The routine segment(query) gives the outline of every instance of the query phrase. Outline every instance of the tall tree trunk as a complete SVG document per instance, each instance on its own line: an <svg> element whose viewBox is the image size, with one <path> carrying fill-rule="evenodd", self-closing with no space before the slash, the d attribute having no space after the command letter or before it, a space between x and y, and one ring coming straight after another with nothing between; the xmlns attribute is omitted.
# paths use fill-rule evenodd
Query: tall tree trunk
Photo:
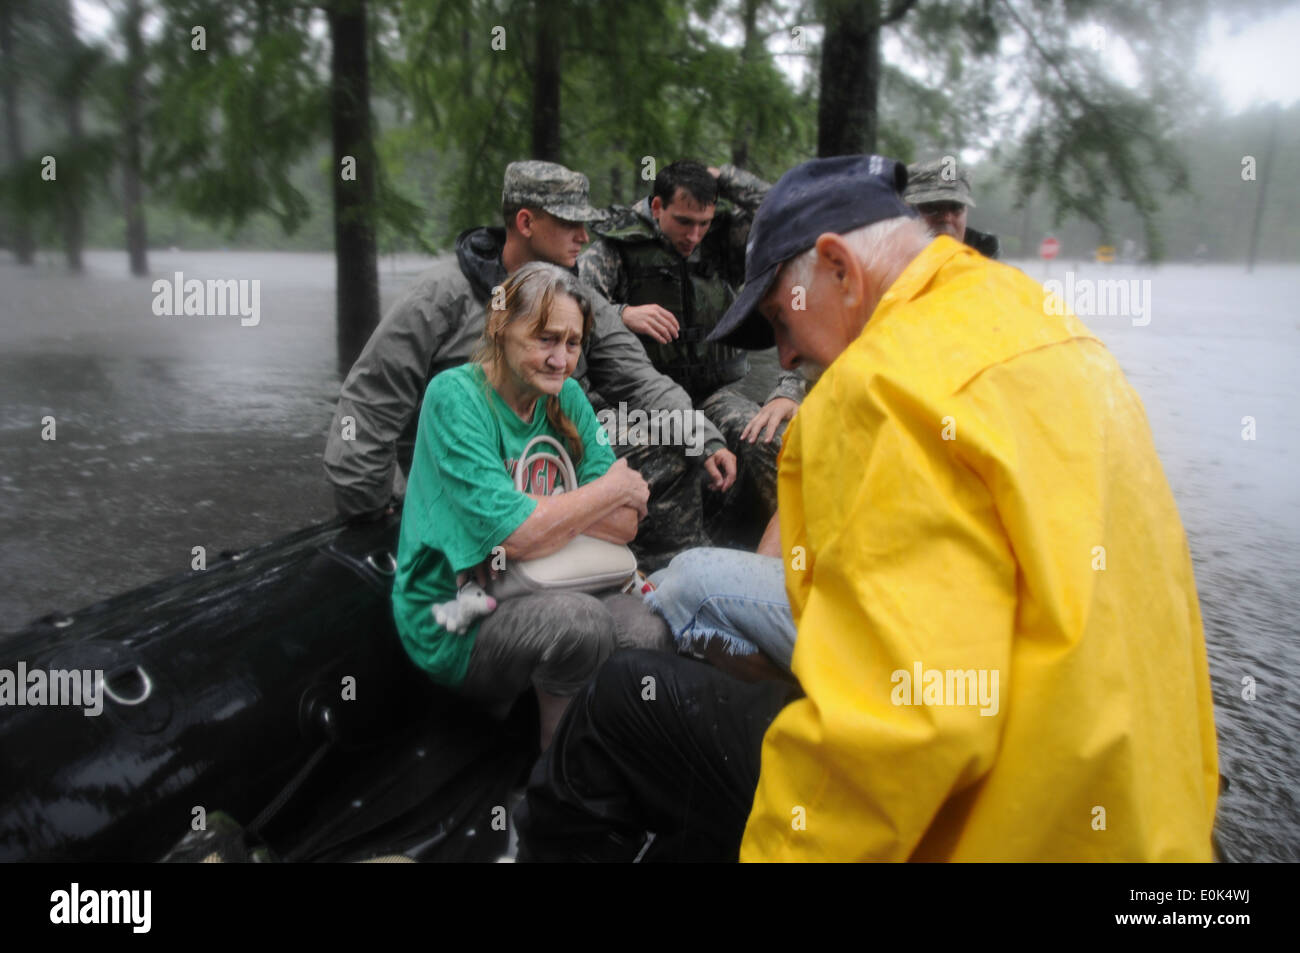
<svg viewBox="0 0 1300 953"><path fill-rule="evenodd" d="M147 243L143 205L142 170L143 165L142 126L143 72L145 68L144 49L141 27L144 12L141 0L128 0L123 17L123 34L127 48L126 67L123 159L123 196L126 225L126 241L131 275L143 276L148 274Z"/></svg>
<svg viewBox="0 0 1300 953"><path fill-rule="evenodd" d="M743 0L742 16L743 36L743 43L740 56L740 68L742 76L746 81L761 48L761 41L757 29L757 17L759 8L763 0ZM745 168L748 163L749 142L754 132L752 114L747 104L743 100L740 104L740 112L733 134L731 154L731 163L739 168Z"/></svg>
<svg viewBox="0 0 1300 953"><path fill-rule="evenodd" d="M1255 265L1257 249L1265 203L1266 191L1273 161L1277 136L1278 116L1277 107L1274 107L1270 125L1269 137L1259 170L1257 202L1248 251L1247 272L1252 273Z"/></svg>
<svg viewBox="0 0 1300 953"><path fill-rule="evenodd" d="M609 173L610 195L610 203L615 205L624 204L622 183L623 179L623 165L617 161L610 165Z"/></svg>
<svg viewBox="0 0 1300 953"><path fill-rule="evenodd" d="M82 48L75 31L75 15L71 0L57 0L52 17L58 34L58 47L62 52L68 68L73 71L60 85L60 96L70 146L79 154L83 141L81 77L74 72L81 68ZM65 164L61 169L60 213L65 253L70 270L80 273L83 269L85 177L80 158L76 158L71 166Z"/></svg>
<svg viewBox="0 0 1300 953"><path fill-rule="evenodd" d="M1033 216L1032 210L1033 204L1033 195L1029 194L1025 199L1021 224L1021 248L1018 257L1031 258L1035 253L1035 246L1033 240L1032 226Z"/></svg>
<svg viewBox="0 0 1300 953"><path fill-rule="evenodd" d="M825 30L822 52L818 117L818 157L874 152L877 140L877 103L880 73L880 18L877 2L866 3L861 0L823 0L822 5Z"/></svg>
<svg viewBox="0 0 1300 953"><path fill-rule="evenodd" d="M3 84L6 138L9 144L7 157L11 171L17 173L25 157L22 142L18 98L18 71L14 60L13 25L13 4L0 1L0 80ZM21 200L15 196L15 201L9 203L11 216L10 227L14 255L20 264L33 264L35 247L28 213Z"/></svg>
<svg viewBox="0 0 1300 953"><path fill-rule="evenodd" d="M373 145L369 93L367 6L365 0L336 0L327 10L332 47L330 104L334 161L333 170L334 224L336 264L337 357L340 373L347 373L379 321L378 269L375 224L376 157Z"/></svg>
<svg viewBox="0 0 1300 953"><path fill-rule="evenodd" d="M532 158L556 162L560 162L560 32L559 23L561 14L557 0L535 0L534 7L536 17L535 44L536 67L534 72L532 126Z"/></svg>

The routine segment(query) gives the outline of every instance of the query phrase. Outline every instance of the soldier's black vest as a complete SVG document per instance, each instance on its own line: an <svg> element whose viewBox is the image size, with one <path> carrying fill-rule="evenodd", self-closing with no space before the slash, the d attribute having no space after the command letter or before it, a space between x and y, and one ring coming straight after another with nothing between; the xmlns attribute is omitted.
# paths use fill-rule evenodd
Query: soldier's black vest
<svg viewBox="0 0 1300 953"><path fill-rule="evenodd" d="M686 259L662 244L654 228L632 210L623 210L598 231L601 236L611 241L621 256L628 289L626 304L633 306L653 303L667 309L679 320L680 334L666 345L644 335L638 335L656 369L674 379L698 402L721 387L744 377L750 369L745 351L705 340L723 316L736 296L707 247L701 247L695 260ZM719 236L707 236L704 245L708 245Z"/></svg>

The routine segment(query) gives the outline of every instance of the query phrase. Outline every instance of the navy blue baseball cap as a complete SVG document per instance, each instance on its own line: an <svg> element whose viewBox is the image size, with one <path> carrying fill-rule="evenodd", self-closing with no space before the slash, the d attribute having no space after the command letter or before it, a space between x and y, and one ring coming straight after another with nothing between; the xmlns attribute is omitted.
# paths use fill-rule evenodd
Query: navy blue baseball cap
<svg viewBox="0 0 1300 953"><path fill-rule="evenodd" d="M782 264L813 246L821 233L842 233L894 217L916 217L916 213L900 196L907 183L907 166L896 160L876 155L853 155L810 160L795 167L782 176L761 203L751 227L746 250L745 284L740 294L707 339L746 349L765 349L776 345L770 324L756 309L773 284Z"/></svg>

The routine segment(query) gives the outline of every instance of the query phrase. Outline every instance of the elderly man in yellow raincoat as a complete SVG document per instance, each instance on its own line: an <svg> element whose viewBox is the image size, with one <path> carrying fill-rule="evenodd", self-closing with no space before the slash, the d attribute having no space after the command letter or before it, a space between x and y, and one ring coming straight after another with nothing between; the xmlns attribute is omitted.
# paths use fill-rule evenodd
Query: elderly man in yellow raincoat
<svg viewBox="0 0 1300 953"><path fill-rule="evenodd" d="M1210 860L1218 784L1216 741L1204 637L1186 538L1138 397L1101 341L1025 275L927 229L900 200L906 167L877 155L807 161L786 174L769 193L751 228L745 289L713 334L735 346L779 348L782 366L818 379L786 433L779 473L779 515L787 592L797 632L791 666L805 697L742 691L648 655L607 664L568 728L584 761L561 772L540 764L528 799L539 811L562 807L573 831L582 817L617 818L624 842L637 824L698 839L727 826L725 814L701 823L676 805L753 801L747 822L734 827L741 860ZM646 677L670 690L670 705L620 703Z"/></svg>
<svg viewBox="0 0 1300 953"><path fill-rule="evenodd" d="M741 859L1086 860L1209 860L1218 782L1215 730L1202 624L1185 535L1141 405L1114 358L1078 319L1047 306L1040 284L904 217L867 224L817 220L859 176L884 207L896 165L875 157L846 157L802 165L754 223L754 274L721 332L762 346L773 328L783 366L825 370L786 436L778 489L787 587L798 631L792 667L807 695L779 714L764 738L761 772ZM782 197L799 203L780 215Z"/></svg>

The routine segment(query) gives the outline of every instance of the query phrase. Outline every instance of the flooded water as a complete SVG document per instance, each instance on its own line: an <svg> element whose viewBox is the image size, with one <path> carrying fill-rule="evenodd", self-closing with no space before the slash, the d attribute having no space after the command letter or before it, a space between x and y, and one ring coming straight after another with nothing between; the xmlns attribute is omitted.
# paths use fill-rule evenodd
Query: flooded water
<svg viewBox="0 0 1300 953"><path fill-rule="evenodd" d="M239 317L156 317L151 279L129 279L119 253L90 253L85 277L69 279L56 259L30 270L0 261L0 627L10 630L53 610L69 610L190 567L193 546L204 546L208 554L252 545L333 515L320 461L339 383L334 367L333 258L323 254L154 252L153 277L261 279L260 321L246 328ZM1117 356L1142 397L1189 536L1209 645L1222 769L1232 786L1220 799L1220 835L1234 859L1300 861L1300 810L1297 806L1300 734L1300 490L1296 467L1300 444L1300 268L1264 267L1247 277L1239 267L1172 266L1151 270L1056 264L1054 277L1149 280L1149 324L1135 325L1133 316L1085 318ZM411 257L381 264L385 306L425 262ZM746 391L761 399L776 370L771 354L760 356ZM45 417L54 418L54 440L42 439ZM1253 418L1254 440L1243 439L1244 418ZM1254 680L1254 700L1243 696L1243 679ZM1043 279L1041 262L1025 269Z"/></svg>

